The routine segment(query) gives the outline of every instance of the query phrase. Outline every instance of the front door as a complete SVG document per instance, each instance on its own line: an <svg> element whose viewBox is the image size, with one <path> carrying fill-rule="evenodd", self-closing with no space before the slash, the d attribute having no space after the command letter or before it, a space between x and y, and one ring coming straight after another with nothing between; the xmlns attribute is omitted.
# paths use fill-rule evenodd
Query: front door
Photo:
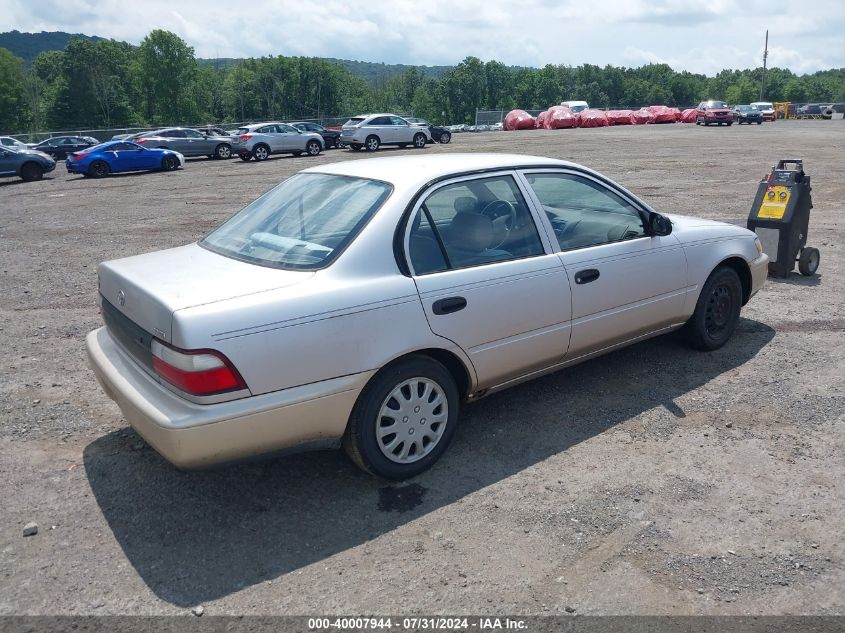
<svg viewBox="0 0 845 633"><path fill-rule="evenodd" d="M15 175L18 161L15 159L18 155L6 149L0 148L0 176L8 176Z"/></svg>
<svg viewBox="0 0 845 633"><path fill-rule="evenodd" d="M473 362L480 388L488 388L561 361L569 344L571 299L568 279L560 260L541 239L536 223L513 173L460 179L434 187L417 204L406 238L406 250L422 304L433 332L459 345Z"/></svg>
<svg viewBox="0 0 845 633"><path fill-rule="evenodd" d="M674 236L651 236L647 228L648 211L639 207L636 201L591 175L560 171L530 171L524 175L546 215L557 241L561 259L571 280L572 296L572 337L568 357L576 358L659 330L682 321L687 281L687 263L682 247Z"/></svg>

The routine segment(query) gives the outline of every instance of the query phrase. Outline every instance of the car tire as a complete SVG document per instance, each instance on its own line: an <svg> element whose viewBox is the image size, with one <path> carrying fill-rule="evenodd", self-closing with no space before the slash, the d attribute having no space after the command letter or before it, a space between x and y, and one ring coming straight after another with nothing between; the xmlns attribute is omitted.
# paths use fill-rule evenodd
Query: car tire
<svg viewBox="0 0 845 633"><path fill-rule="evenodd" d="M428 140L424 133L418 133L414 135L413 142L414 147L418 149L422 149L426 147Z"/></svg>
<svg viewBox="0 0 845 633"><path fill-rule="evenodd" d="M459 405L459 394L454 378L442 364L428 356L414 355L385 367L374 376L361 393L352 411L343 439L344 449L356 465L372 474L394 480L406 479L425 471L439 459L448 446L457 426ZM395 426L399 434L384 430ZM385 425L391 418L394 423ZM420 439L413 438L414 431ZM409 451L418 451L417 456Z"/></svg>
<svg viewBox="0 0 845 633"><path fill-rule="evenodd" d="M231 146L225 143L221 143L215 148L214 157L218 159L225 160L231 158L232 151Z"/></svg>
<svg viewBox="0 0 845 633"><path fill-rule="evenodd" d="M255 160L259 162L267 160L270 154L270 148L266 144L260 143L255 146L252 151L252 155Z"/></svg>
<svg viewBox="0 0 845 633"><path fill-rule="evenodd" d="M798 262L799 273L804 276L811 276L815 274L818 268L820 261L820 253L817 248L809 247L804 247L801 250Z"/></svg>
<svg viewBox="0 0 845 633"><path fill-rule="evenodd" d="M762 123L762 121L757 121L756 123L757 125L761 125Z"/></svg>
<svg viewBox="0 0 845 633"><path fill-rule="evenodd" d="M353 151L359 151L362 149L362 145L360 144L354 143L349 146Z"/></svg>
<svg viewBox="0 0 845 633"><path fill-rule="evenodd" d="M23 181L29 182L41 180L43 176L44 172L43 168L38 164L34 162L27 162L22 165L20 174Z"/></svg>
<svg viewBox="0 0 845 633"><path fill-rule="evenodd" d="M177 169L179 165L179 161L176 157L171 155L166 155L168 156L163 157L161 165L162 170L167 171L173 171Z"/></svg>
<svg viewBox="0 0 845 633"><path fill-rule="evenodd" d="M97 178L101 178L106 176L110 173L110 169L109 165L105 162L101 160L98 160L91 163L89 167L88 172L92 177Z"/></svg>
<svg viewBox="0 0 845 633"><path fill-rule="evenodd" d="M731 126L732 124L732 122L726 122L727 127L728 126Z"/></svg>
<svg viewBox="0 0 845 633"><path fill-rule="evenodd" d="M307 143L306 147L306 151L309 156L318 156L321 152L322 148L319 142L315 140L312 140Z"/></svg>
<svg viewBox="0 0 845 633"><path fill-rule="evenodd" d="M335 140L333 147L336 149L343 149L346 147L345 143L344 143L338 139L339 140Z"/></svg>
<svg viewBox="0 0 845 633"><path fill-rule="evenodd" d="M451 139L451 134L448 132L444 132L440 135L439 142L442 144L446 144L450 143Z"/></svg>
<svg viewBox="0 0 845 633"><path fill-rule="evenodd" d="M298 157L302 155L303 152L301 151L294 151L290 153L295 157Z"/></svg>
<svg viewBox="0 0 845 633"><path fill-rule="evenodd" d="M249 151L245 150L241 150L238 155L241 160L247 162L251 160L252 159L252 155Z"/></svg>
<svg viewBox="0 0 845 633"><path fill-rule="evenodd" d="M380 139L374 135L369 135L365 140L365 147L368 152L373 152L377 150L380 146Z"/></svg>
<svg viewBox="0 0 845 633"><path fill-rule="evenodd" d="M739 321L743 292L741 282L736 271L726 266L720 266L713 271L705 283L699 296L694 313L685 326L687 339L694 348L704 351L711 351L720 348L730 339Z"/></svg>

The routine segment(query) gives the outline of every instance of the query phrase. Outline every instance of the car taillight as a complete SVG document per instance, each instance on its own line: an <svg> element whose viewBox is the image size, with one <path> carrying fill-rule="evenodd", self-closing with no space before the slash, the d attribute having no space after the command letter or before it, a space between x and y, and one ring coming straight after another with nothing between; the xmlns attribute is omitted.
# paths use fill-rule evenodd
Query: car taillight
<svg viewBox="0 0 845 633"><path fill-rule="evenodd" d="M227 358L222 354L213 350L182 350L153 339L151 346L153 369L162 378L179 389L189 394L203 396L238 390L247 388L243 378Z"/></svg>
<svg viewBox="0 0 845 633"><path fill-rule="evenodd" d="M137 144L144 145L149 139L142 138L134 141Z"/></svg>
<svg viewBox="0 0 845 633"><path fill-rule="evenodd" d="M245 142L252 138L252 135L250 134L246 134L239 136L239 140L243 142Z"/></svg>
<svg viewBox="0 0 845 633"><path fill-rule="evenodd" d="M88 156L88 154L86 153L80 153L76 152L78 153L73 153L69 156L73 159L76 160L82 159Z"/></svg>

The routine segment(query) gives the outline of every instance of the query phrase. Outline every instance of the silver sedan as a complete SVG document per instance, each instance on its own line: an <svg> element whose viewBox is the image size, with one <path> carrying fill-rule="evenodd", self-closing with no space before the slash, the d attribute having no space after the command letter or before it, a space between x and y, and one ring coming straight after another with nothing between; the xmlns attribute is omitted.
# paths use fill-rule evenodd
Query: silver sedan
<svg viewBox="0 0 845 633"><path fill-rule="evenodd" d="M424 471L442 455L455 432L460 404L656 335L682 328L693 347L707 351L724 345L736 329L741 307L764 285L768 259L754 233L736 226L695 218L661 214L614 182L587 168L560 160L516 155L454 154L349 161L306 169L264 194L196 244L103 263L97 268L105 326L87 335L89 359L106 393L117 402L131 425L168 460L181 467L203 466L294 447L342 445L357 465L382 477L403 479Z"/></svg>

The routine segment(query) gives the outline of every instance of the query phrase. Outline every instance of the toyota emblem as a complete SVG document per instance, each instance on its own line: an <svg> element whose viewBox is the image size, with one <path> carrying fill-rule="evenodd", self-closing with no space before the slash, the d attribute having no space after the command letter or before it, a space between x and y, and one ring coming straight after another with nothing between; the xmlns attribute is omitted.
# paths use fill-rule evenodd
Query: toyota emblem
<svg viewBox="0 0 845 633"><path fill-rule="evenodd" d="M123 290L119 290L117 297L118 298L118 302L121 307L125 306L126 301L126 297L124 292Z"/></svg>

